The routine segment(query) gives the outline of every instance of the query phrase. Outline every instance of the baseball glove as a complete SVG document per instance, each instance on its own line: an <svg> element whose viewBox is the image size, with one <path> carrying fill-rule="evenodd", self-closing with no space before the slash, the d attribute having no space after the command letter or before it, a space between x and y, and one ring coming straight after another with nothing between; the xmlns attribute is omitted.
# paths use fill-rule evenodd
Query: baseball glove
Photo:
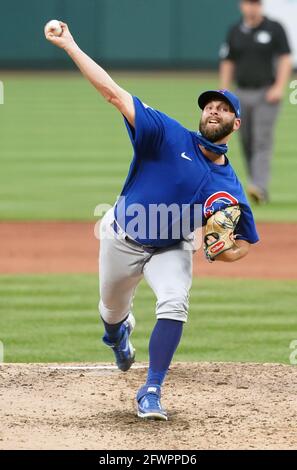
<svg viewBox="0 0 297 470"><path fill-rule="evenodd" d="M214 261L217 256L235 246L234 237L234 231L239 220L241 213L239 205L234 205L218 211L213 214L207 221L206 226L204 240L204 252L207 259L210 262Z"/></svg>

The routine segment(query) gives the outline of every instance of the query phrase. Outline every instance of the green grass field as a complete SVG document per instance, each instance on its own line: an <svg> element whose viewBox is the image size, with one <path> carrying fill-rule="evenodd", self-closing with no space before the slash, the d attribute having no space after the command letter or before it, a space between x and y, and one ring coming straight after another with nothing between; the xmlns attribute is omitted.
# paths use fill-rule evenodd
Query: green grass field
<svg viewBox="0 0 297 470"><path fill-rule="evenodd" d="M123 184L132 154L132 149L121 116L113 107L106 104L96 91L78 73L53 74L27 74L1 74L0 79L4 82L5 102L0 108L1 124L0 153L1 157L0 186L0 220L56 219L65 220L93 220L94 207L100 203L113 203ZM173 116L191 129L197 129L199 116L196 104L197 94L203 90L218 86L216 75L197 74L173 73L149 73L137 74L113 73L114 78L124 87L151 105ZM276 148L271 189L272 204L255 210L257 220L297 220L297 193L295 189L297 170L295 135L297 107L290 104L287 96L284 103L276 134ZM231 161L244 183L245 175L237 136L231 144Z"/></svg>
<svg viewBox="0 0 297 470"><path fill-rule="evenodd" d="M224 280L199 280L195 279L191 293L190 319L185 328L183 340L174 360L191 361L233 361L276 362L289 363L290 342L297 338L296 313L296 282ZM1 309L0 314L0 338L4 344L5 352L5 362L112 361L112 353L100 341L103 331L98 321L97 304L97 277L93 275L64 275L62 276L2 276L0 286ZM138 360L147 360L148 339L155 320L154 311L155 299L150 289L144 283L139 286L134 307L137 323L137 327L133 335Z"/></svg>

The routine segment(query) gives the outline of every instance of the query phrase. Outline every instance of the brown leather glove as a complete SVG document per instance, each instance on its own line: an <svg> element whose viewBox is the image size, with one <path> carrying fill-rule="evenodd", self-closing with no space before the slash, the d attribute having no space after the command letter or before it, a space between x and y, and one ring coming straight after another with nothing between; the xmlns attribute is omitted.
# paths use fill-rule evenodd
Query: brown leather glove
<svg viewBox="0 0 297 470"><path fill-rule="evenodd" d="M214 261L217 256L225 251L235 247L234 238L234 231L239 220L241 213L239 205L234 205L216 212L207 220L204 239L204 252L207 259L210 262Z"/></svg>

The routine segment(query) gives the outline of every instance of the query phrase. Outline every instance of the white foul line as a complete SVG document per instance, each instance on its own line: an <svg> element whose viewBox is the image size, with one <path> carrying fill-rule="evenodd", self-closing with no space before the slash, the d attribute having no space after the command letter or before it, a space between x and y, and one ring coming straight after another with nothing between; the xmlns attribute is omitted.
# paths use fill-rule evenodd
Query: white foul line
<svg viewBox="0 0 297 470"><path fill-rule="evenodd" d="M51 366L47 367L50 369L59 370L119 370L117 366L113 365L110 366L106 365L101 365L97 366ZM130 368L132 369L145 369L149 366L143 365L135 365Z"/></svg>

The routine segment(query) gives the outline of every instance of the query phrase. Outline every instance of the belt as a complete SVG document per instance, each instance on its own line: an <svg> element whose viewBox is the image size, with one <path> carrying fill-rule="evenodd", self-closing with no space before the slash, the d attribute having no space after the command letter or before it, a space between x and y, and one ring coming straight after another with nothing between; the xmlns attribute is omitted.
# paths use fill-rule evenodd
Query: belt
<svg viewBox="0 0 297 470"><path fill-rule="evenodd" d="M138 242L132 238L125 234L124 239L126 241L133 245L143 249L145 251L151 253L153 253L159 249L159 247L157 247L150 245L144 245ZM118 234L119 234L120 229L123 233L125 233L120 227L116 221L115 219L112 225L112 226L112 227L115 233Z"/></svg>

